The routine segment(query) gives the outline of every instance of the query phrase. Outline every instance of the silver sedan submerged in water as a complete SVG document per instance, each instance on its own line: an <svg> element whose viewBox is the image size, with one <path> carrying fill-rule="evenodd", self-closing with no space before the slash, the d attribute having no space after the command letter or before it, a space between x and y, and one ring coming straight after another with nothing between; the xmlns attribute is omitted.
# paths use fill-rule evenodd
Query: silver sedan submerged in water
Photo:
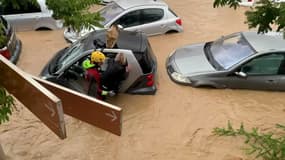
<svg viewBox="0 0 285 160"><path fill-rule="evenodd" d="M265 90L285 90L285 41L281 35L277 34L267 34L263 35L252 32L239 32L227 36L223 36L215 41L204 43L189 45L178 49L169 56L166 63L167 71L172 80L180 84L190 85L194 87L232 88Z"/></svg>

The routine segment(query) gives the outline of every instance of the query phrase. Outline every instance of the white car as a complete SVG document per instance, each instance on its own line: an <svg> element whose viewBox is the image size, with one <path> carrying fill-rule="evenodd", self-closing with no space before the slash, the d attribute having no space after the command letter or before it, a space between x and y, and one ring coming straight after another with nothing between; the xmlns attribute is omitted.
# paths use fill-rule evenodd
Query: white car
<svg viewBox="0 0 285 160"><path fill-rule="evenodd" d="M255 0L243 0L238 4L241 6L246 6L250 7L254 5L255 4ZM277 3L285 2L285 0L272 0L272 2Z"/></svg>
<svg viewBox="0 0 285 160"><path fill-rule="evenodd" d="M48 9L45 3L45 0L37 0L37 3L34 4L29 1L25 0L20 0L22 1L26 1L26 3L28 7L21 6L21 2L20 5L19 9L13 9L10 4L5 6L1 5L0 6L0 13L16 30L17 31L27 31L31 30L48 29L52 30L62 28L62 21L53 19L52 16L52 11Z"/></svg>
<svg viewBox="0 0 285 160"><path fill-rule="evenodd" d="M254 0L240 0L242 1L238 4L241 6L253 6L254 2Z"/></svg>
<svg viewBox="0 0 285 160"><path fill-rule="evenodd" d="M101 0L101 4L104 5L105 5L115 0Z"/></svg>
<svg viewBox="0 0 285 160"><path fill-rule="evenodd" d="M132 31L141 31L147 34L148 36L153 35L169 33L178 32L182 32L183 30L182 24L182 20L172 11L164 1L160 0L134 0L130 1L126 0L116 0L109 3L98 11L105 20L100 23L104 26L104 28L109 28L112 24L121 25L125 30ZM64 32L64 36L68 41L73 42L79 39L94 30L98 30L103 29L94 26L94 29L82 29L79 33L70 28L66 28Z"/></svg>

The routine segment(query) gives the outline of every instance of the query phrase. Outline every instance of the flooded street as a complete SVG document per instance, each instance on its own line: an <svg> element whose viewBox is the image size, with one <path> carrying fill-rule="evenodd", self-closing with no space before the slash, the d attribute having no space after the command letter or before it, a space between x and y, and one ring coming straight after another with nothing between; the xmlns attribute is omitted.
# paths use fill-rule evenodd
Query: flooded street
<svg viewBox="0 0 285 160"><path fill-rule="evenodd" d="M9 160L250 160L240 148L245 147L243 138L219 137L212 134L213 127L226 127L228 120L237 128L242 122L248 130L257 126L264 132L268 132L273 129L276 123L285 124L284 114L285 110L285 92L271 92L223 89L202 89L179 85L171 81L167 74L165 66L165 60L174 49L188 44L214 40L222 35L240 31L248 30L244 14L247 8L240 8L236 10L225 8L214 9L212 6L213 0L186 0L182 1L172 0L165 0L169 5L182 19L184 32L175 34L155 36L149 38L158 62L158 90L155 96L148 96L121 94L109 102L123 108L123 121L122 136L117 136L68 116L65 116L67 139L61 140L45 126L30 112L26 108L19 104L9 123L1 124L0 133L0 141ZM63 38L63 30L56 31L24 32L17 33L23 44L22 54L17 65L30 74L37 75L50 58L60 49L68 45Z"/></svg>

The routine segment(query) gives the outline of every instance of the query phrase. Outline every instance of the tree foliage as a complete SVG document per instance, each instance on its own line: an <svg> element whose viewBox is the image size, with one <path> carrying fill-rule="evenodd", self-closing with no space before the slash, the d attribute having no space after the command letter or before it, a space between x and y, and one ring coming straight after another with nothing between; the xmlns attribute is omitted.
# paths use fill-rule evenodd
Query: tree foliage
<svg viewBox="0 0 285 160"><path fill-rule="evenodd" d="M213 132L215 135L224 136L242 136L246 137L244 142L249 145L249 147L245 149L247 154L252 155L250 154L255 154L257 158L261 157L265 160L284 160L285 158L285 135L281 136L279 136L273 133L260 133L258 129L259 128L254 128L250 131L246 131L243 124L242 123L239 129L234 129L229 121L228 124L227 128L214 128ZM278 124L277 123L276 127L285 131L285 126Z"/></svg>
<svg viewBox="0 0 285 160"><path fill-rule="evenodd" d="M99 22L103 20L99 13L91 13L89 10L90 6L101 3L100 2L100 0L47 0L46 3L49 9L53 10L53 17L56 19L62 19L64 22L64 26L70 26L74 29L78 31L83 27L88 28L92 27L92 25L98 26L102 26Z"/></svg>
<svg viewBox="0 0 285 160"><path fill-rule="evenodd" d="M6 35L5 37L6 34L5 33L4 26L1 22L0 24L0 49L6 46L7 40Z"/></svg>
<svg viewBox="0 0 285 160"><path fill-rule="evenodd" d="M14 100L12 96L7 93L5 89L1 86L0 87L0 124L2 124L4 122L9 121L9 115L13 114L12 113L13 108L14 104Z"/></svg>
<svg viewBox="0 0 285 160"><path fill-rule="evenodd" d="M245 12L247 19L246 23L247 23L249 28L256 28L258 29L258 33L265 33L269 31L275 30L274 28L273 30L273 26L276 26L276 31L280 32L278 31L284 32L285 22L285 3L282 2L280 3L273 2L272 0L258 0L254 6L255 7L251 7L251 10ZM233 8L235 9L239 6L239 2L241 2L241 0L215 0L213 4L213 8L219 7L230 6L228 7Z"/></svg>
<svg viewBox="0 0 285 160"><path fill-rule="evenodd" d="M239 5L239 3L242 1L240 0L215 0L213 4L213 7L216 8L220 6L222 7L226 6L230 6L228 7L232 8L236 9Z"/></svg>

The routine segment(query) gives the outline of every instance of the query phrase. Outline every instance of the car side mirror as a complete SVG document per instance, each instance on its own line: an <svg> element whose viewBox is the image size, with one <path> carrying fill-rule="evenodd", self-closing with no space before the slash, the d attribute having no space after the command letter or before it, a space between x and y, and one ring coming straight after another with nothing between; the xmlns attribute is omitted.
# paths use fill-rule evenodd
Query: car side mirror
<svg viewBox="0 0 285 160"><path fill-rule="evenodd" d="M247 77L247 74L241 71L239 72L235 72L235 76L236 75L240 77L245 78Z"/></svg>

